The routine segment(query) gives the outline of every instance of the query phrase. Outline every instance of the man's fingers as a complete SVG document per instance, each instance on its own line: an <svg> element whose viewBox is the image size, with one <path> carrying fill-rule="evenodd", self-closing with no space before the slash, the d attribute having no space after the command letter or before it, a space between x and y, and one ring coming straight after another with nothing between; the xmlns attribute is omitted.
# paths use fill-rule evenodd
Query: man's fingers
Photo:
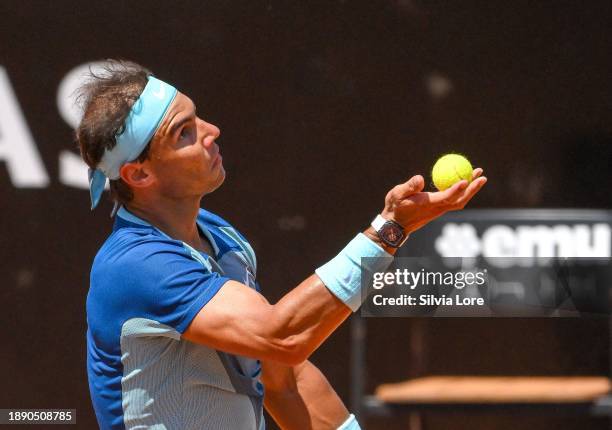
<svg viewBox="0 0 612 430"><path fill-rule="evenodd" d="M424 187L425 183L424 178L420 175L415 175L406 182L397 186L397 193L396 197L399 199L402 199L422 191Z"/></svg>
<svg viewBox="0 0 612 430"><path fill-rule="evenodd" d="M451 187L444 191L431 193L430 198L430 203L438 205L444 205L462 207L483 187L487 180L487 178L482 176L483 170L479 168L474 171L473 175L475 178L472 182L468 184L467 181L463 180L455 184Z"/></svg>
<svg viewBox="0 0 612 430"><path fill-rule="evenodd" d="M430 193L430 198L429 202L435 205L450 204L455 201L461 196L463 192L468 186L468 182L465 180L461 180L453 185L449 188L443 191L441 191Z"/></svg>
<svg viewBox="0 0 612 430"><path fill-rule="evenodd" d="M472 175L472 181L481 176L483 172L483 169L481 168L477 168L473 170Z"/></svg>
<svg viewBox="0 0 612 430"><path fill-rule="evenodd" d="M471 199L484 185L487 181L487 178L483 176L476 179L471 183L465 191L464 195L461 197L457 203L460 208L464 207Z"/></svg>
<svg viewBox="0 0 612 430"><path fill-rule="evenodd" d="M474 196L484 185L487 181L487 177L480 177L475 180L471 182L464 192L454 203L450 205L450 210L454 210L463 209L466 205Z"/></svg>
<svg viewBox="0 0 612 430"><path fill-rule="evenodd" d="M420 192L424 189L425 182L423 176L419 175L415 175L406 182L406 191L407 195L411 195Z"/></svg>

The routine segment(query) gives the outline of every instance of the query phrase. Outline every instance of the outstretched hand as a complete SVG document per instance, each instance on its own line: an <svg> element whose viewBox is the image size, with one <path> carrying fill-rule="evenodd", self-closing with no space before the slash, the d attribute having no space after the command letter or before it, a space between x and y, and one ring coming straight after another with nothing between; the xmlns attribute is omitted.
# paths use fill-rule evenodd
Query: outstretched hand
<svg viewBox="0 0 612 430"><path fill-rule="evenodd" d="M471 184L464 180L443 191L433 192L423 192L425 181L421 175L414 176L404 183L396 186L389 191L385 198L385 207L381 214L386 219L392 219L399 223L409 233L418 229L434 219L449 211L462 209L483 186L488 179L482 175L483 171L480 167L473 170Z"/></svg>

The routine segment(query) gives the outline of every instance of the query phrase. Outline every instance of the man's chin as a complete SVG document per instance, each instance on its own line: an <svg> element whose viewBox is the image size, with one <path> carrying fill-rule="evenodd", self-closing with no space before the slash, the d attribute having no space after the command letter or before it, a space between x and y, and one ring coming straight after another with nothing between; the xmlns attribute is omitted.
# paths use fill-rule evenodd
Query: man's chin
<svg viewBox="0 0 612 430"><path fill-rule="evenodd" d="M211 193L217 190L224 183L226 175L226 173L222 165L219 168L219 174L216 180L212 185L211 188L205 193L207 194Z"/></svg>

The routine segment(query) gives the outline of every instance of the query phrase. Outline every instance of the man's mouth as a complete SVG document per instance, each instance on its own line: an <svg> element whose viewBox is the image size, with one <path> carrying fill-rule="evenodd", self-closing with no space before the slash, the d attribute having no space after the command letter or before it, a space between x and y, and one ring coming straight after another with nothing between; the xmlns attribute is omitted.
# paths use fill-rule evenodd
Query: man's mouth
<svg viewBox="0 0 612 430"><path fill-rule="evenodd" d="M221 156L220 152L218 152L214 159L212 166L215 167L219 164L220 164L222 160L222 156Z"/></svg>

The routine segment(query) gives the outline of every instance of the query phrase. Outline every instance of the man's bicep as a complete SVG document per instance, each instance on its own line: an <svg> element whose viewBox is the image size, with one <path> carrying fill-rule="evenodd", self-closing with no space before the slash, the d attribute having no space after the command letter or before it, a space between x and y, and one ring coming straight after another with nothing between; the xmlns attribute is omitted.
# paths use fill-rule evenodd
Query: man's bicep
<svg viewBox="0 0 612 430"><path fill-rule="evenodd" d="M278 338L277 334L274 309L262 295L245 285L235 281L227 281L215 295L199 312L182 335L184 339L230 353L264 360L269 359L283 362L286 357L287 349L282 339Z"/></svg>

